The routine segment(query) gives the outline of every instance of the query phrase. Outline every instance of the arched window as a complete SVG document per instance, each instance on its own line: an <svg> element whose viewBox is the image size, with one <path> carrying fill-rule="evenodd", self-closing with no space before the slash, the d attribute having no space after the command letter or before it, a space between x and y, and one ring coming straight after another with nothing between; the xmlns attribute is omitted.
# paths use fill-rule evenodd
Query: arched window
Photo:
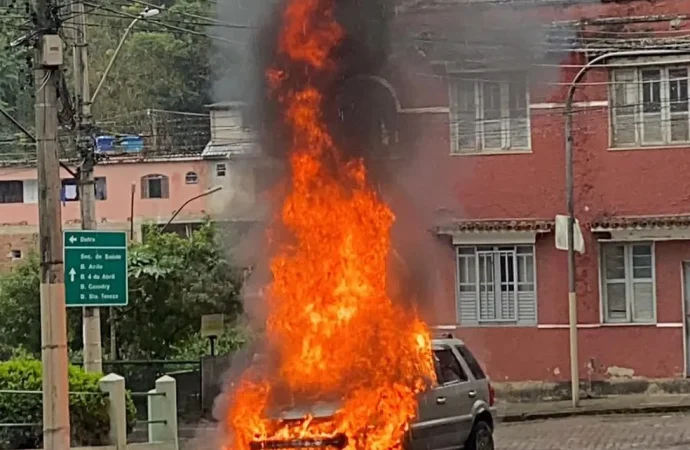
<svg viewBox="0 0 690 450"><path fill-rule="evenodd" d="M187 173L185 177L185 183L188 184L197 184L198 182L198 177L197 173L191 171Z"/></svg>
<svg viewBox="0 0 690 450"><path fill-rule="evenodd" d="M152 175L147 175L141 178L141 198L146 199L169 198L169 181L167 176L159 174L150 174Z"/></svg>

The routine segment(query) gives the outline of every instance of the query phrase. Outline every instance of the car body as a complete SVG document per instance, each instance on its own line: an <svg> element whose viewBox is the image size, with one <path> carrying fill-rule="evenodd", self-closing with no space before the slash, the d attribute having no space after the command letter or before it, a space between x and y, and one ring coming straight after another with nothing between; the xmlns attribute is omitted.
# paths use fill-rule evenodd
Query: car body
<svg viewBox="0 0 690 450"><path fill-rule="evenodd" d="M418 395L418 408L416 418L410 425L404 444L405 450L447 450L460 448L470 450L494 450L493 431L495 423L494 392L486 375L472 353L462 341L449 334L433 339L434 364L438 383L429 389ZM282 422L300 421L309 416L314 421L329 420L338 410L337 404L332 402L320 402L301 407L293 407L269 414ZM330 447L343 449L347 444L345 436L336 436L331 438L315 439L256 441L251 444L251 450Z"/></svg>
<svg viewBox="0 0 690 450"><path fill-rule="evenodd" d="M462 448L488 450L493 450L493 431L495 423L494 392L486 375L470 350L461 340L447 335L432 341L438 384L420 395L417 417L411 425L406 447L410 450L438 450Z"/></svg>

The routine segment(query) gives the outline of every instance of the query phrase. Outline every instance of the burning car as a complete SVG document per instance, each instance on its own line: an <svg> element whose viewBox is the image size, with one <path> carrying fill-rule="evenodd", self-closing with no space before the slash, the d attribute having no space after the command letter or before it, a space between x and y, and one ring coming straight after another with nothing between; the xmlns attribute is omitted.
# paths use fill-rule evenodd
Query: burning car
<svg viewBox="0 0 690 450"><path fill-rule="evenodd" d="M428 389L418 394L416 416L410 424L403 443L404 448L410 450L436 450L452 448L461 448L471 450L494 450L493 432L495 421L495 393L479 363L466 345L451 335L433 339L434 366L437 381ZM316 427L334 418L340 407L337 401L329 402L320 401L311 404L283 405L273 409L269 414L277 428L283 426L291 429ZM331 448L342 449L348 446L348 437L344 434L321 436L309 433L311 437L262 440L254 440L250 445L251 450L309 448Z"/></svg>
<svg viewBox="0 0 690 450"><path fill-rule="evenodd" d="M464 343L449 336L434 340L418 309L423 300L393 287L405 278L389 261L392 254L391 229L396 217L367 171L364 159L347 151L347 143L335 139L326 111L341 82L352 72L343 59L359 36L357 27L346 28L340 19L358 17L363 3L349 0L285 0L277 3L277 28L266 34L270 44L266 51L264 111L270 111L263 127L273 138L265 142L280 142L280 154L286 155L287 179L276 198L281 202L268 233L271 280L263 294L266 310L264 341L268 364L252 364L228 393L229 400L223 424L223 450L252 450L290 448L335 448L345 450L447 449L461 447L486 450L493 449L493 394L486 378Z"/></svg>

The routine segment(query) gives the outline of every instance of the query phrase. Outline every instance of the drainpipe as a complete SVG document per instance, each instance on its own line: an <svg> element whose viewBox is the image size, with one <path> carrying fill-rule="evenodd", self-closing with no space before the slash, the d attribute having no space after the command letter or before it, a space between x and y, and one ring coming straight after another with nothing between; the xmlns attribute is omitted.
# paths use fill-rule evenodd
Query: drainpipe
<svg viewBox="0 0 690 450"><path fill-rule="evenodd" d="M658 56L685 54L690 54L690 49L678 49L672 50L655 49L633 50L607 53L594 58L582 67L570 84L565 104L565 149L566 171L566 186L568 217L567 235L568 239L568 285L570 360L571 381L572 403L574 408L579 406L579 374L577 328L577 303L576 298L574 236L575 212L573 178L573 160L572 109L575 92L579 82L588 71L597 64L612 58L623 57Z"/></svg>

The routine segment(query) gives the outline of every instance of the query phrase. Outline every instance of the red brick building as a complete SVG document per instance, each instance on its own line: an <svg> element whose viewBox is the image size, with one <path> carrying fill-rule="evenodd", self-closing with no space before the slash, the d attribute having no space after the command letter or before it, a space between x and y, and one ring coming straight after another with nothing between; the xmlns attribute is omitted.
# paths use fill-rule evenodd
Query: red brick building
<svg viewBox="0 0 690 450"><path fill-rule="evenodd" d="M566 214L564 138L564 103L568 85L582 65L598 55L612 51L658 48L689 48L686 55L614 58L588 72L578 88L573 116L575 205L585 244L585 252L577 257L579 356L581 377L595 379L625 376L660 378L688 376L689 368L686 290L690 285L690 130L688 87L690 71L690 1L538 2L414 1L398 11L396 29L404 29L415 48L398 52L385 87L396 107L399 142L413 142L416 150L409 186L423 186L422 202L431 213L438 233L433 259L425 262L435 275L433 323L464 338L482 358L496 381L569 380L569 357L566 253L555 248L555 215Z"/></svg>

